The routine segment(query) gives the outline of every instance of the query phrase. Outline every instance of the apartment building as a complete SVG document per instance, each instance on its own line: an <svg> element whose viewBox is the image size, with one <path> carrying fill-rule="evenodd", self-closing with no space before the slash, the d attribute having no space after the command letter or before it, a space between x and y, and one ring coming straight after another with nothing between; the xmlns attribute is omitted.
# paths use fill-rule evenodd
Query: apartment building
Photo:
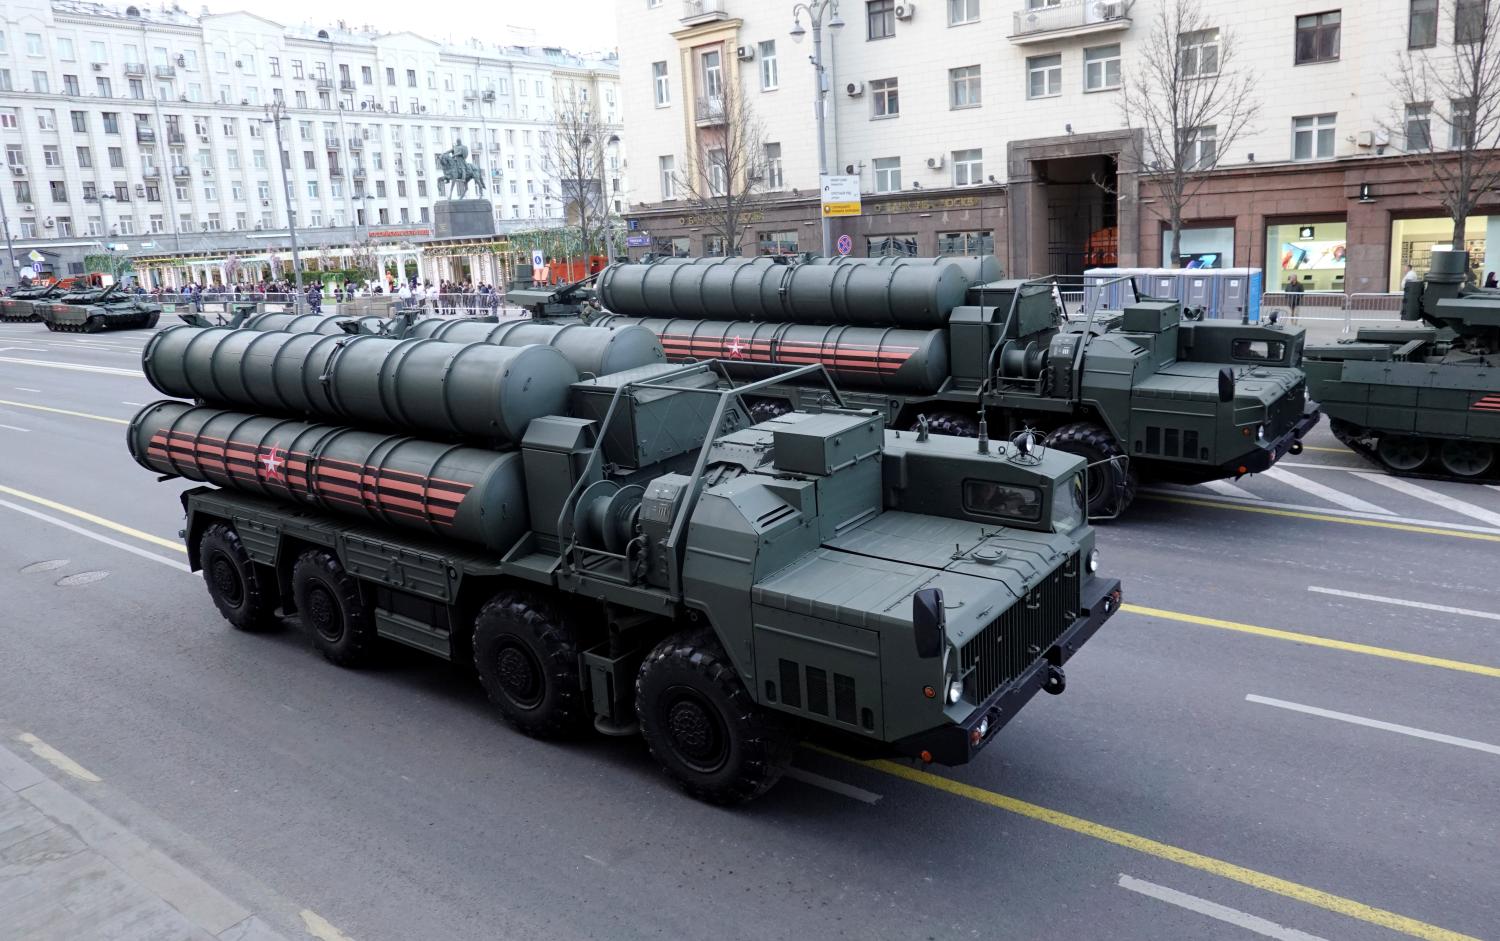
<svg viewBox="0 0 1500 941"><path fill-rule="evenodd" d="M834 235L851 235L854 254L996 251L1017 274L1078 273L1108 244L1124 266L1161 264L1167 233L1152 180L1135 172L1141 150L1121 93L1153 37L1162 0L840 0L837 30L823 17L828 166L860 178L862 215L833 220ZM1184 68L1210 74L1229 50L1233 69L1254 72L1258 118L1230 147L1219 148L1212 128L1201 129L1198 146L1217 156L1219 164L1189 208L1182 253L1201 264L1263 267L1268 288L1296 277L1307 290L1381 292L1394 289L1408 261L1421 267L1431 246L1453 235L1419 163L1406 152L1406 136L1447 127L1430 112L1450 104L1401 102L1391 78L1408 49L1449 53L1478 0L1267 0L1254 4L1201 0L1206 26L1185 41ZM793 3L743 0L622 0L619 4L622 102L632 116L624 138L634 156L632 221L654 251L699 254L720 250L701 217L685 207L679 176L704 135L716 134L713 98L727 87L741 91L764 128L772 198L748 227L745 251L820 250L812 26L802 15L803 37L793 37ZM1500 267L1500 206L1468 223L1468 242L1492 271Z"/></svg>
<svg viewBox="0 0 1500 941"><path fill-rule="evenodd" d="M406 247L391 253L419 260L437 191L436 155L462 140L484 175L499 233L563 224L565 188L548 167L546 140L560 102L578 102L615 130L622 118L617 65L612 58L579 56L557 48L470 43L453 47L410 32L388 34L340 25L288 27L248 12L190 15L176 8L119 7L65 0L8 0L0 19L0 144L6 153L2 195L18 257L39 250L45 271L61 276L81 272L84 256L108 248L135 255L172 280L223 280L234 263L264 271L289 259L284 171L302 246L325 255L345 254L350 245L368 240ZM625 206L619 166L624 150L612 147L600 176L612 202ZM281 168L268 107L283 107Z"/></svg>

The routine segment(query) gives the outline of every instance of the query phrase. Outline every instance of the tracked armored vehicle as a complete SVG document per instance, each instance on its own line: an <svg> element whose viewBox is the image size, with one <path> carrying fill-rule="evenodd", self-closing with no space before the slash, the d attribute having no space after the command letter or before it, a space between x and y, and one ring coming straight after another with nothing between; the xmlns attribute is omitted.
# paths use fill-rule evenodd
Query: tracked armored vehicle
<svg viewBox="0 0 1500 941"><path fill-rule="evenodd" d="M1068 319L1056 279L975 281L996 270L990 260L901 259L891 263L791 263L739 258L611 266L599 276L598 295L609 315L594 322L602 325L641 324L659 335L670 360L724 358L736 378L764 377L767 364L822 364L845 389L848 402L881 412L893 428L913 428L923 418L931 429L953 435L1008 437L1028 429L1042 432L1051 446L1084 456L1091 463L1089 513L1096 518L1116 516L1130 504L1140 478L1196 483L1263 471L1287 453L1300 453L1302 436L1319 420L1316 407L1307 402L1301 360L1303 329L1191 319L1172 301L1139 299L1119 311L1093 311L1081 322ZM823 391L782 381L767 387L753 404L759 417L816 404Z"/></svg>
<svg viewBox="0 0 1500 941"><path fill-rule="evenodd" d="M160 333L142 359L147 378L171 399L144 407L127 431L131 456L150 472L214 484L185 492L187 554L222 614L240 630L265 630L296 614L328 660L352 667L384 640L471 665L501 715L527 735L640 734L661 766L692 795L722 804L752 799L777 782L799 738L955 765L971 760L1038 690L1063 691L1063 665L1120 605L1119 582L1102 576L1083 504L1085 462L1027 437L985 448L956 437L885 430L881 413L847 407L820 365L803 366L736 390L723 388L722 364L653 363L585 380L560 344L520 346L177 327ZM779 381L810 385L821 377L827 408L753 422L743 401Z"/></svg>
<svg viewBox="0 0 1500 941"><path fill-rule="evenodd" d="M39 308L41 319L49 330L57 332L95 333L107 330L153 328L157 325L161 311L159 304L124 296L116 298L119 284L107 287L69 293Z"/></svg>
<svg viewBox="0 0 1500 941"><path fill-rule="evenodd" d="M1468 286L1468 252L1436 249L1425 279L1405 284L1400 317L1411 326L1361 328L1351 341L1309 348L1304 361L1311 393L1330 417L1332 432L1349 448L1394 474L1486 482L1500 477L1496 451L1500 446L1500 291Z"/></svg>
<svg viewBox="0 0 1500 941"><path fill-rule="evenodd" d="M46 305L50 299L62 292L57 283L46 285L20 288L8 295L0 297L0 322L21 323L42 321L38 308Z"/></svg>

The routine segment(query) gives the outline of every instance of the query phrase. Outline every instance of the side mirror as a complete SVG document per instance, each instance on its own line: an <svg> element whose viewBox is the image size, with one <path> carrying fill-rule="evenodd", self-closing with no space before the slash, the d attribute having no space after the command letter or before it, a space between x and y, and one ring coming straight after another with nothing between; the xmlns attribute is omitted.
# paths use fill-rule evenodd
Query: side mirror
<svg viewBox="0 0 1500 941"><path fill-rule="evenodd" d="M917 591L913 596L913 609L912 620L917 657L924 659L937 658L942 652L945 630L945 613L943 605L943 592L939 589L930 588Z"/></svg>
<svg viewBox="0 0 1500 941"><path fill-rule="evenodd" d="M1236 391L1235 378L1232 368L1224 367L1219 371L1218 380L1218 397L1220 402L1227 403L1234 401Z"/></svg>

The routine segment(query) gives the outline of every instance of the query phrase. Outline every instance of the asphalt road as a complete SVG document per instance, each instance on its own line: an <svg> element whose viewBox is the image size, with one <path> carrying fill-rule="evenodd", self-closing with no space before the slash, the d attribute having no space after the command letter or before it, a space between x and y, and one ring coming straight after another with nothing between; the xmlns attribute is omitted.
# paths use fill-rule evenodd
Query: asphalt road
<svg viewBox="0 0 1500 941"><path fill-rule="evenodd" d="M70 786L293 936L313 911L346 939L665 938L1500 938L1500 603L1500 489L1425 481L1396 488L1320 430L1274 474L1219 487L1149 489L1128 519L1100 529L1104 572L1122 578L1130 604L1069 664L1066 694L1035 699L974 764L956 770L857 761L803 751L792 778L746 809L717 810L680 795L633 740L547 745L512 732L492 714L479 691L444 664L395 649L376 668L352 673L327 665L294 627L269 637L238 634L221 622L177 545L180 482L159 483L126 456L123 421L156 396L138 373L143 331L74 338L7 323L0 341L0 735L34 734L103 779Z"/></svg>

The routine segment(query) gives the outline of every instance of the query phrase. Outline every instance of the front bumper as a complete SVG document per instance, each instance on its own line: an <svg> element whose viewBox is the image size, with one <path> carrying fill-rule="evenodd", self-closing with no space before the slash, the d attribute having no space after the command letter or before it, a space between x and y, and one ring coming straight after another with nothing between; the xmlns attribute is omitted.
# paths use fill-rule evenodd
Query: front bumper
<svg viewBox="0 0 1500 941"><path fill-rule="evenodd" d="M999 732L1044 685L1053 669L1062 665L1119 609L1121 598L1120 580L1090 576L1083 586L1082 597L1084 608L1082 613L1032 665L1014 681L1000 688L972 711L962 723L930 729L893 742L891 747L899 754L947 765L965 764ZM978 727L987 719L988 723L985 734L977 734Z"/></svg>
<svg viewBox="0 0 1500 941"><path fill-rule="evenodd" d="M1300 441L1321 419L1320 405L1310 400L1304 407L1304 413L1288 430L1267 444L1260 445L1237 460L1230 461L1220 466L1225 477L1238 477L1245 474L1262 472L1268 469L1293 449L1300 453Z"/></svg>

